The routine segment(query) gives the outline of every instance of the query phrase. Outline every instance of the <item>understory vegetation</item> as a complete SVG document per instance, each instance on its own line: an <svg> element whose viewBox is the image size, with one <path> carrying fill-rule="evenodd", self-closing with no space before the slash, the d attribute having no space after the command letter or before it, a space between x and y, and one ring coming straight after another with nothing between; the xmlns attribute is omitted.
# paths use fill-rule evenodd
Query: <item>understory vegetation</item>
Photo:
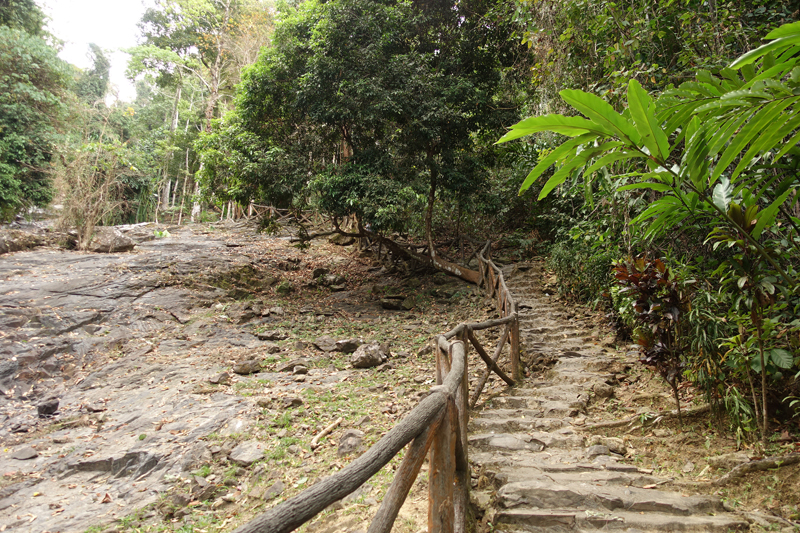
<svg viewBox="0 0 800 533"><path fill-rule="evenodd" d="M78 245L88 246L98 225L149 221L174 222L264 214L267 207L299 213L312 210L330 219L339 232L389 239L424 257L467 263L479 243L492 238L500 258L515 262L546 254L563 296L603 309L619 330L619 343L639 343L643 361L666 380L679 406L688 385L700 389L723 425L742 442L767 443L779 430L797 432L800 415L800 179L800 23L794 2L764 0L625 2L573 0L466 0L462 1L340 0L271 3L265 0L156 0L140 21L140 45L132 49L128 75L138 83L134 102L112 101L106 51L92 45L93 68L80 70L57 59L58 41L45 30L44 14L31 0L0 4L0 216L5 222L55 203L65 228L78 228Z"/></svg>

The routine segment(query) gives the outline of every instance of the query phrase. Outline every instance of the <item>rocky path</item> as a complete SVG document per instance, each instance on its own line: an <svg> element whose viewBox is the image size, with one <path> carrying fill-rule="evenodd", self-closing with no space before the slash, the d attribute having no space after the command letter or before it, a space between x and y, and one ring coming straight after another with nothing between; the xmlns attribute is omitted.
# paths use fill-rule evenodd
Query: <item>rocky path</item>
<svg viewBox="0 0 800 533"><path fill-rule="evenodd" d="M599 335L583 318L541 290L541 264L518 265L506 273L508 285L520 304L522 342L528 359L556 359L555 366L492 400L483 410L472 415L470 438L470 459L479 478L479 489L473 498L486 509L484 524L491 523L495 531L515 532L528 531L552 532L609 530L635 532L662 532L674 531L723 532L749 529L748 522L735 514L726 512L719 497L692 495L661 488L668 481L654 476L651 472L623 460L629 451L623 439L590 434L585 428L593 422L586 414L591 402L613 395L625 368L626 354L598 344Z"/></svg>

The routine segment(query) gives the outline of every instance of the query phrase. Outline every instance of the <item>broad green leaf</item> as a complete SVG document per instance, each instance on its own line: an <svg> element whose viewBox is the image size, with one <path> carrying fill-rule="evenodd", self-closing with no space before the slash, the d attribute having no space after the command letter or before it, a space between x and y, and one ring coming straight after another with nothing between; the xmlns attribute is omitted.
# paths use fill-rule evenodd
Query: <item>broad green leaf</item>
<svg viewBox="0 0 800 533"><path fill-rule="evenodd" d="M734 160L758 133L776 117L782 112L784 108L791 104L791 99L787 99L787 101L781 100L771 102L759 110L741 129L732 140L728 147L718 161L712 175L712 181L716 179Z"/></svg>
<svg viewBox="0 0 800 533"><path fill-rule="evenodd" d="M725 176L714 187L712 195L712 200L714 204L722 210L727 212L730 203L732 199L730 181Z"/></svg>
<svg viewBox="0 0 800 533"><path fill-rule="evenodd" d="M588 161L596 152L590 149L580 153L574 157L559 169L547 180L540 193L538 200L542 200L557 187L564 183L567 177L577 168L587 163Z"/></svg>
<svg viewBox="0 0 800 533"><path fill-rule="evenodd" d="M584 171L584 175L589 175L596 171L613 163L619 161L642 157L644 156L640 153L626 150L613 152L602 157Z"/></svg>
<svg viewBox="0 0 800 533"><path fill-rule="evenodd" d="M794 359L792 355L788 350L776 348L770 350L770 358L773 363L778 367L784 369L789 369L793 367Z"/></svg>
<svg viewBox="0 0 800 533"><path fill-rule="evenodd" d="M740 69L749 65L770 52L775 52L779 53L790 46L800 44L800 33L793 32L783 37L778 38L768 43L746 53L734 61L729 67L733 69Z"/></svg>
<svg viewBox="0 0 800 533"><path fill-rule="evenodd" d="M783 148L776 154L775 159L776 160L780 159L800 142L800 130L787 141L783 144Z"/></svg>
<svg viewBox="0 0 800 533"><path fill-rule="evenodd" d="M628 88L628 101L630 112L636 128L641 137L643 142L653 156L662 161L666 160L669 154L669 141L656 120L655 113L655 106L650 96L641 86L637 80L631 78Z"/></svg>
<svg viewBox="0 0 800 533"><path fill-rule="evenodd" d="M708 185L708 174L709 169L708 158L709 146L706 137L706 129L702 127L698 118L693 117L687 129L687 137L686 148L684 154L684 166L682 169L684 176L688 176L697 188L701 191L705 190Z"/></svg>
<svg viewBox="0 0 800 533"><path fill-rule="evenodd" d="M757 155L767 151L771 151L775 149L775 145L785 137L790 132L796 129L800 124L800 117L796 117L792 120L792 114L783 114L777 118L757 137L752 140L750 147L746 153L742 156L732 175L734 179L755 160Z"/></svg>
<svg viewBox="0 0 800 533"><path fill-rule="evenodd" d="M494 144L499 144L538 132L545 131L552 131L566 136L573 137L590 132L602 134L611 135L612 133L605 128L586 119L581 117L567 117L555 114L533 117L523 120L512 126L509 131Z"/></svg>
<svg viewBox="0 0 800 533"><path fill-rule="evenodd" d="M559 93L564 100L573 107L587 117L597 123L605 126L622 139L627 139L631 143L637 147L640 143L640 139L638 133L633 125L621 115L616 112L610 104L598 96L578 90L565 89Z"/></svg>
<svg viewBox="0 0 800 533"><path fill-rule="evenodd" d="M776 39L790 36L795 35L800 35L800 22L794 22L792 23L788 23L781 26L770 32L764 39Z"/></svg>
<svg viewBox="0 0 800 533"><path fill-rule="evenodd" d="M617 189L619 191L623 191L639 189L649 189L654 190L660 192L665 192L674 190L672 187L666 184L662 183L644 182L622 186Z"/></svg>
<svg viewBox="0 0 800 533"><path fill-rule="evenodd" d="M551 166L568 154L576 151L578 146L584 143L594 140L597 136L593 134L585 134L585 135L568 140L549 154L536 165L526 178L520 188L519 195L525 191Z"/></svg>
<svg viewBox="0 0 800 533"><path fill-rule="evenodd" d="M753 238L757 240L765 228L773 223L781 205L785 202L788 197L793 191L791 188L786 191L771 204L766 208L760 212L756 225L752 232Z"/></svg>

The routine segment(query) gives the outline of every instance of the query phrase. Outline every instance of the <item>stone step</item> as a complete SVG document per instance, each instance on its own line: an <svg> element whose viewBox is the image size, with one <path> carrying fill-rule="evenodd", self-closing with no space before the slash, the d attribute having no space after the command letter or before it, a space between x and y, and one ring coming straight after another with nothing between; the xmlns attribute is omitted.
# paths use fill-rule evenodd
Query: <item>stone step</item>
<svg viewBox="0 0 800 533"><path fill-rule="evenodd" d="M549 431L565 427L570 426L573 421L572 417L554 418L530 417L517 417L511 414L505 416L503 412L515 413L518 410L510 410L494 409L485 414L474 418L470 421L470 429L484 433L496 432L497 433L536 430Z"/></svg>
<svg viewBox="0 0 800 533"><path fill-rule="evenodd" d="M546 449L575 449L584 447L584 437L576 433L570 428L563 428L554 432L532 431L524 433L486 433L471 435L468 438L469 445L479 449L520 450L540 451Z"/></svg>
<svg viewBox="0 0 800 533"><path fill-rule="evenodd" d="M628 511L638 513L659 513L686 516L701 514L725 513L720 498L704 495L686 496L679 493L639 488L630 486L623 487L610 485L594 486L587 483L559 483L542 479L509 483L502 486L497 493L497 502L504 508L509 509L521 507L539 509L561 509L566 508L608 511Z"/></svg>
<svg viewBox="0 0 800 533"><path fill-rule="evenodd" d="M521 409L536 410L540 412L542 416L547 418L568 417L574 417L583 412L587 405L587 401L581 399L577 399L570 401L554 401L528 396L501 396L491 399L491 405L493 408L514 409Z"/></svg>
<svg viewBox="0 0 800 533"><path fill-rule="evenodd" d="M627 486L640 488L651 487L666 480L638 472L630 472L588 468L580 470L571 470L552 468L548 471L541 467L521 466L502 468L494 475L497 488L507 484L518 483L533 480L540 480L557 484L577 484L590 485L594 487L601 487L606 485Z"/></svg>
<svg viewBox="0 0 800 533"><path fill-rule="evenodd" d="M669 514L653 513L642 514L633 512L618 511L610 512L596 512L570 509L552 510L515 509L497 512L495 519L499 532L515 533L523 531L530 532L573 532L587 533L599 530L638 533L680 532L693 533L726 533L749 530L749 523L740 517L728 515L720 516L678 516ZM502 526L513 525L513 530Z"/></svg>

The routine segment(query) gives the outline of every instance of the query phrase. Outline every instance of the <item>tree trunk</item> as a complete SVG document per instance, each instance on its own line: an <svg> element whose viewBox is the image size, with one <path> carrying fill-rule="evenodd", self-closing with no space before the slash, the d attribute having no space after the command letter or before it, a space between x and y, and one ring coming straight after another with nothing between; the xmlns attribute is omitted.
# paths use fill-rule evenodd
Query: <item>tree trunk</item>
<svg viewBox="0 0 800 533"><path fill-rule="evenodd" d="M437 178L437 170L433 159L433 155L430 151L427 158L430 175L430 185L427 208L425 218L425 229L429 247L429 252L431 259L435 261L436 256L432 233L432 228L433 210L436 196Z"/></svg>

